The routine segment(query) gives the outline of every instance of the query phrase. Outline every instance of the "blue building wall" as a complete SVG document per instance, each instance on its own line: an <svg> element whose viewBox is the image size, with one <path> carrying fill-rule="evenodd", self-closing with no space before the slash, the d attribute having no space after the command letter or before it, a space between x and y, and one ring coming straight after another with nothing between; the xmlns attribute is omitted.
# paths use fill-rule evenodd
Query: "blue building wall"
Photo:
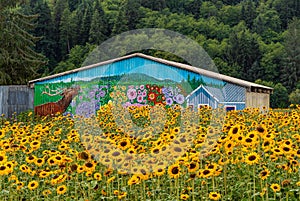
<svg viewBox="0 0 300 201"><path fill-rule="evenodd" d="M139 57L133 57L119 61L109 64L107 64L84 70L69 74L64 75L50 79L38 82L35 84L54 83L60 82L83 81L88 81L97 78L122 75L134 74L138 73L145 74L160 80L171 80L176 82L180 82L183 80L187 80L189 76L192 80L195 76L195 79L203 80L205 85L224 86L225 82L221 80L216 79L205 76L183 69L177 67L171 66L151 60Z"/></svg>
<svg viewBox="0 0 300 201"><path fill-rule="evenodd" d="M192 80L196 80L206 87L206 90L202 89L197 90L188 98L188 104L192 105L196 108L200 104L207 104L215 108L217 107L219 103L226 105L235 105L237 110L245 108L245 97L246 92L245 88L237 85L213 78L198 74L194 72L168 65L155 61L137 56L136 57L132 57L112 63L101 65L64 75L41 81L35 83L35 106L43 103L52 102L54 99L50 101L49 97L41 97L46 87L53 89L55 89L61 82L65 88L67 83L71 83L70 86L74 83L82 85L80 93L88 94L88 93L96 88L102 88L107 83L95 84L95 80L103 78L104 82L108 81L106 86L110 85L108 77L118 76L121 77L120 83L122 80L122 75L133 75L133 77L143 79L146 74L148 78L153 78L154 80L158 80L162 83L165 83L170 80L178 84L187 83ZM71 104L82 102L80 94ZM61 97L55 97L57 100ZM192 93L191 89L188 93ZM36 99L40 100L36 103ZM74 111L74 109L70 109L70 111ZM93 83L91 84L84 84L86 83Z"/></svg>

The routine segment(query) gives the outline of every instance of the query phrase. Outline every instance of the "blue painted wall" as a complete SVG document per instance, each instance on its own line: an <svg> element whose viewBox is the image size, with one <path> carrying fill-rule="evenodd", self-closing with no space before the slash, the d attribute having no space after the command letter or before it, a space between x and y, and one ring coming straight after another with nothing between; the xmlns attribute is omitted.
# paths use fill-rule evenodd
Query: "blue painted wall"
<svg viewBox="0 0 300 201"><path fill-rule="evenodd" d="M103 65L69 74L42 81L36 83L36 85L43 84L76 82L81 81L86 81L88 82L96 79L114 76L129 75L140 76L142 79L142 74L152 77L158 80L171 80L174 82L180 83L183 81L187 82L190 79L200 80L203 84L214 97L210 96L205 90L201 89L193 94L189 99L189 104L193 104L195 108L200 104L208 104L214 108L218 105L219 102L222 102L226 105L229 101L228 105L232 105L232 102L240 102L238 103L234 103L239 110L245 108L245 100L246 88L220 80L201 75L187 70L172 66L161 63L148 59L136 56L112 63Z"/></svg>

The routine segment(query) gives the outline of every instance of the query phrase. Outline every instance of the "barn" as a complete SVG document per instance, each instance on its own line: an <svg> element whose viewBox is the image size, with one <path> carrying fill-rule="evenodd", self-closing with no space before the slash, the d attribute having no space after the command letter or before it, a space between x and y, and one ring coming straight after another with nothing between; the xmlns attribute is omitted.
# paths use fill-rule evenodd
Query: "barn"
<svg viewBox="0 0 300 201"><path fill-rule="evenodd" d="M94 115L101 105L105 105L110 101L115 101L122 102L124 107L135 105L137 106L162 104L167 107L176 104L185 107L189 106L195 109L204 105L212 106L212 108L223 107L227 110L241 110L248 107L262 108L263 107L269 108L270 95L273 89L268 87L203 69L180 63L166 60L139 53L132 54L61 73L33 80L29 82L29 86L34 89L34 103L35 113L41 115L45 115L59 112L72 115L81 115L87 117Z"/></svg>

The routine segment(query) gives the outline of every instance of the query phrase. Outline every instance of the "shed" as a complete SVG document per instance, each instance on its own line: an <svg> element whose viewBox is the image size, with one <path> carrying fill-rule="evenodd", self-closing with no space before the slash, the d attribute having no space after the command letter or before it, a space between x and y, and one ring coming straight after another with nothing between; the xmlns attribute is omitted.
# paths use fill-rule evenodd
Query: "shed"
<svg viewBox="0 0 300 201"><path fill-rule="evenodd" d="M51 113L60 112L88 116L94 115L101 105L106 104L109 100L116 101L122 101L124 106L135 105L149 105L162 104L169 106L176 104L184 106L192 106L196 107L206 104L214 108L223 105L228 110L236 109L239 110L248 107L264 107L269 108L269 99L273 89L265 86L199 68L185 64L180 63L158 58L139 53L132 54L61 73L33 80L29 82L29 86L34 89L34 99L35 111L37 114L44 115Z"/></svg>
<svg viewBox="0 0 300 201"><path fill-rule="evenodd" d="M33 90L31 89L26 85L9 85L7 86L0 86L0 114L2 114L6 117L12 117L14 113L15 114L17 115L23 112L34 109L33 108L33 103L34 99Z"/></svg>

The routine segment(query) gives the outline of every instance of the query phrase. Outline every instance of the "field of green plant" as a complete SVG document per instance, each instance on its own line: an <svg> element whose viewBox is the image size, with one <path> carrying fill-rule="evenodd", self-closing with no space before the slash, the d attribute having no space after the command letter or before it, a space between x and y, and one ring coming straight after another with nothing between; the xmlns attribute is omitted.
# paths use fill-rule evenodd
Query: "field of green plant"
<svg viewBox="0 0 300 201"><path fill-rule="evenodd" d="M300 200L300 106L295 106L284 110L261 112L257 109L246 109L242 111L232 111L225 114L210 108L202 108L198 111L184 110L178 105L166 109L162 106L152 107L147 106L122 108L110 103L99 109L97 116L88 118L57 115L50 117L37 118L30 112L9 120L2 117L0 123L0 200L7 200L138 200L283 200Z"/></svg>

